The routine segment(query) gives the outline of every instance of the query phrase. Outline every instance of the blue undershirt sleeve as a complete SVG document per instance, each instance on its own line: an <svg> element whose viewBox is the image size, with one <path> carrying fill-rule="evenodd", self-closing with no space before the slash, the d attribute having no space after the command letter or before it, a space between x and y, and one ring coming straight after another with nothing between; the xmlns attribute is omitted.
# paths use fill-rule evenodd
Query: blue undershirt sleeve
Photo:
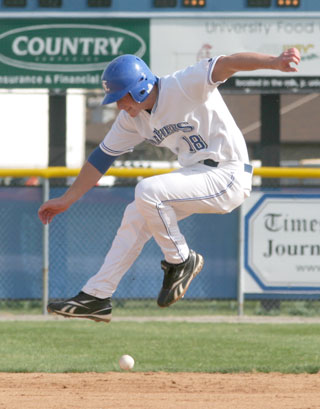
<svg viewBox="0 0 320 409"><path fill-rule="evenodd" d="M88 162L96 168L100 173L104 175L114 161L117 157L118 156L115 156L109 155L103 152L99 146L90 154L88 158Z"/></svg>

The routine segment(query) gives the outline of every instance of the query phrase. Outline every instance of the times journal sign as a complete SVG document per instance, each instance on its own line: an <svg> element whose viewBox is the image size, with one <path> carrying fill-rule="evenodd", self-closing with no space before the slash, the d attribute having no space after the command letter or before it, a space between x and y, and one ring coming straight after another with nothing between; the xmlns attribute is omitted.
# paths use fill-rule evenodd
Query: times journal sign
<svg viewBox="0 0 320 409"><path fill-rule="evenodd" d="M137 25L132 20L114 19L106 25L106 20L76 19L66 25L65 20L41 20L41 25L38 20L11 20L0 21L0 87L7 88L29 87L34 88L67 88L71 87L90 88L100 87L100 80L101 74L109 62L117 56L128 53L137 55L149 63L149 20L141 19Z"/></svg>
<svg viewBox="0 0 320 409"><path fill-rule="evenodd" d="M313 292L320 293L320 219L319 215L320 195L310 194L262 194L255 191L244 205L244 244L243 255L245 275L245 292L251 293L270 292L290 293Z"/></svg>

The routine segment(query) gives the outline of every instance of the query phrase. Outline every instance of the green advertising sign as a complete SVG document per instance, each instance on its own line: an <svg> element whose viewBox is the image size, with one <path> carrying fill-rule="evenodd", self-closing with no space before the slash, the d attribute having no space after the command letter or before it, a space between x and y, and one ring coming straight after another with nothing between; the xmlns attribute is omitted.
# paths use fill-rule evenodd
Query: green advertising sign
<svg viewBox="0 0 320 409"><path fill-rule="evenodd" d="M101 83L100 79L103 71L109 62L118 56L124 54L134 54L140 57L149 65L149 19L40 19L0 19L0 88L99 88Z"/></svg>

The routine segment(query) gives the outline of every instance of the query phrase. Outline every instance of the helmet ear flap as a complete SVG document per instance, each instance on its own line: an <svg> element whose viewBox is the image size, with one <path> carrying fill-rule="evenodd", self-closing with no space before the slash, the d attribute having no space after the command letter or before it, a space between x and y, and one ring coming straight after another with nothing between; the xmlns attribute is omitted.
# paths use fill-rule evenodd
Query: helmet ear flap
<svg viewBox="0 0 320 409"><path fill-rule="evenodd" d="M153 88L154 84L156 84L158 80L158 78L153 75L150 70L150 76L145 73L142 74L136 86L130 92L131 95L134 100L139 103L143 102L148 96Z"/></svg>
<svg viewBox="0 0 320 409"><path fill-rule="evenodd" d="M142 75L139 80L139 83L141 83L146 80L147 80L147 78L145 74L146 73L142 73ZM144 93L145 95L146 90L143 88L142 88L139 93L143 98Z"/></svg>

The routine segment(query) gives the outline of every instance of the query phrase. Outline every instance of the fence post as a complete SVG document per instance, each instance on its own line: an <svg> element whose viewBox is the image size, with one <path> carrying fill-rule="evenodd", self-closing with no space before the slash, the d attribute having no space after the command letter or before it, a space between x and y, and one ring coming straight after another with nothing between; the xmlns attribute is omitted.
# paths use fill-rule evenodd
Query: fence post
<svg viewBox="0 0 320 409"><path fill-rule="evenodd" d="M239 213L239 220L238 227L239 225L238 239L238 291L237 289L238 297L238 315L241 316L243 315L244 303L244 290L243 263L243 247L244 243L243 236L243 216L244 218L243 206L240 206Z"/></svg>
<svg viewBox="0 0 320 409"><path fill-rule="evenodd" d="M43 286L42 297L42 309L43 315L47 315L47 307L49 295L49 224L45 224L43 227L43 249L42 247L43 255L43 261L42 282ZM42 197L44 202L49 199L50 189L50 183L48 178L43 178L43 193Z"/></svg>

